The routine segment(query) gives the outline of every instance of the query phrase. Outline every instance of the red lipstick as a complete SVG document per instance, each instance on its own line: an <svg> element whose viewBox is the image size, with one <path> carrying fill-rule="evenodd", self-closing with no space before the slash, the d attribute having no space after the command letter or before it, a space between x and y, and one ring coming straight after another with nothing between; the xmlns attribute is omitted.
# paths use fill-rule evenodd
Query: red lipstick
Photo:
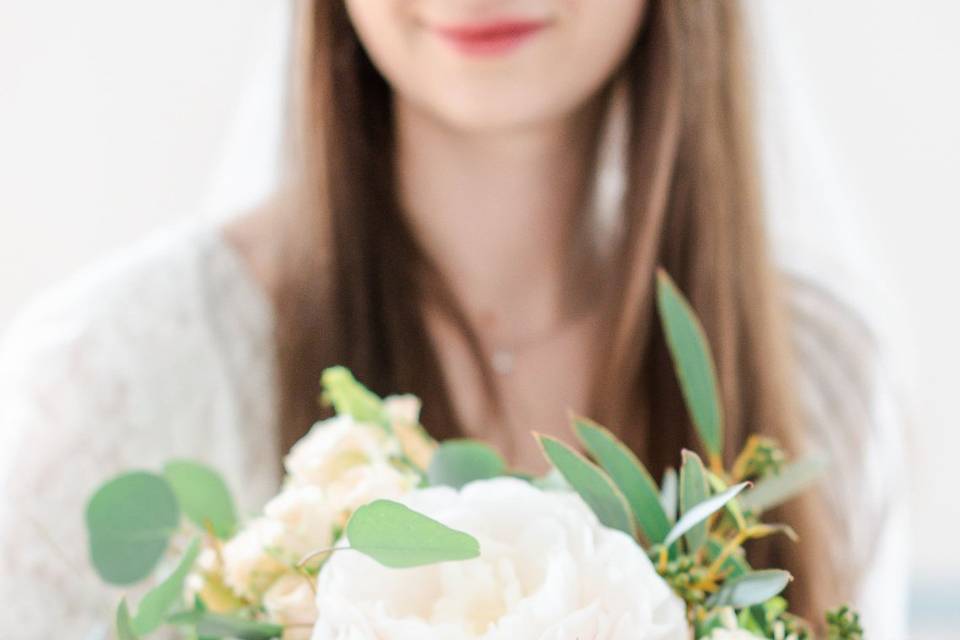
<svg viewBox="0 0 960 640"><path fill-rule="evenodd" d="M471 55L496 55L505 53L519 46L547 26L546 21L524 20L502 20L493 22L439 26L434 28L435 32L460 52Z"/></svg>

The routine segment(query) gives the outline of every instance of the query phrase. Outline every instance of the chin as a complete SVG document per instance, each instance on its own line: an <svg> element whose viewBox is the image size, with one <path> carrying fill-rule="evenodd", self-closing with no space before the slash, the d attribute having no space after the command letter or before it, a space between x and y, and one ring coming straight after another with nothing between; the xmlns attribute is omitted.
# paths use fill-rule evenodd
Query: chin
<svg viewBox="0 0 960 640"><path fill-rule="evenodd" d="M538 127L561 119L575 111L578 104L545 94L531 95L526 91L513 94L498 91L470 89L440 97L425 107L431 116L453 129L466 132L483 132L512 131Z"/></svg>

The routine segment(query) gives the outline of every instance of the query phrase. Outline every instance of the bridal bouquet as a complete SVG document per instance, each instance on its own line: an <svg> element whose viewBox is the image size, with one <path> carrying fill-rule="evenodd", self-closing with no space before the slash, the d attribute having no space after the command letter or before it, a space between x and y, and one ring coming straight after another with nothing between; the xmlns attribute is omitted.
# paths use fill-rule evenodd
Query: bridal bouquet
<svg viewBox="0 0 960 640"><path fill-rule="evenodd" d="M191 461L172 461L159 472L135 471L109 480L91 498L86 513L91 560L104 581L128 586L158 574L133 613L124 600L116 612L116 635L123 640L143 638L167 626L192 639L295 640L473 640L685 640L812 639L811 624L791 614L781 593L792 577L783 570L751 568L742 549L746 541L771 535L795 536L790 527L762 522L762 513L797 494L819 471L813 458L789 463L775 441L753 436L728 470L722 466L722 415L709 345L691 308L667 276L659 274L658 305L685 398L707 461L693 451L681 451L678 470L668 470L659 486L637 458L611 432L584 418L571 419L578 448L544 435L535 435L554 470L541 478L511 472L498 452L477 441L459 440L435 443L419 423L419 401L413 396L376 397L343 368L327 369L322 378L324 397L337 416L319 423L286 455L283 488L258 517L242 523L224 482L214 470ZM863 638L856 614L845 607L826 615L830 640Z"/></svg>

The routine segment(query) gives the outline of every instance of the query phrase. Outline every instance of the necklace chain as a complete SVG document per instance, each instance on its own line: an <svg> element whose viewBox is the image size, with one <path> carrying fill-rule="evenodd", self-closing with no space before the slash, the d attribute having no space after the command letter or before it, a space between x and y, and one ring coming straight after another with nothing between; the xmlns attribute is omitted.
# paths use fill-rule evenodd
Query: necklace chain
<svg viewBox="0 0 960 640"><path fill-rule="evenodd" d="M488 348L489 354L489 363L494 373L504 377L511 375L515 371L518 358L521 354L551 341L593 315L592 310L588 309L586 311L575 314L555 324L547 329L510 344L496 344Z"/></svg>

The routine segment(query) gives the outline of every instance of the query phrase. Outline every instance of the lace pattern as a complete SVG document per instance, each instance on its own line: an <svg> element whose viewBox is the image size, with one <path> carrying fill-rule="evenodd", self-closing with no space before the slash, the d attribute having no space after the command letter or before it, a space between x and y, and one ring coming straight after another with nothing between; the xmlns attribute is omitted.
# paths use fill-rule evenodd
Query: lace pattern
<svg viewBox="0 0 960 640"><path fill-rule="evenodd" d="M114 473L132 468L157 469L168 459L182 457L204 460L223 472L245 509L255 510L277 488L279 455L275 445L270 313L212 229L189 229L170 234L115 260L39 302L21 316L4 341L0 361L0 527L0 637L24 638L97 637L97 629L111 619L120 593L106 590L88 565L83 518L85 503L95 486Z"/></svg>

